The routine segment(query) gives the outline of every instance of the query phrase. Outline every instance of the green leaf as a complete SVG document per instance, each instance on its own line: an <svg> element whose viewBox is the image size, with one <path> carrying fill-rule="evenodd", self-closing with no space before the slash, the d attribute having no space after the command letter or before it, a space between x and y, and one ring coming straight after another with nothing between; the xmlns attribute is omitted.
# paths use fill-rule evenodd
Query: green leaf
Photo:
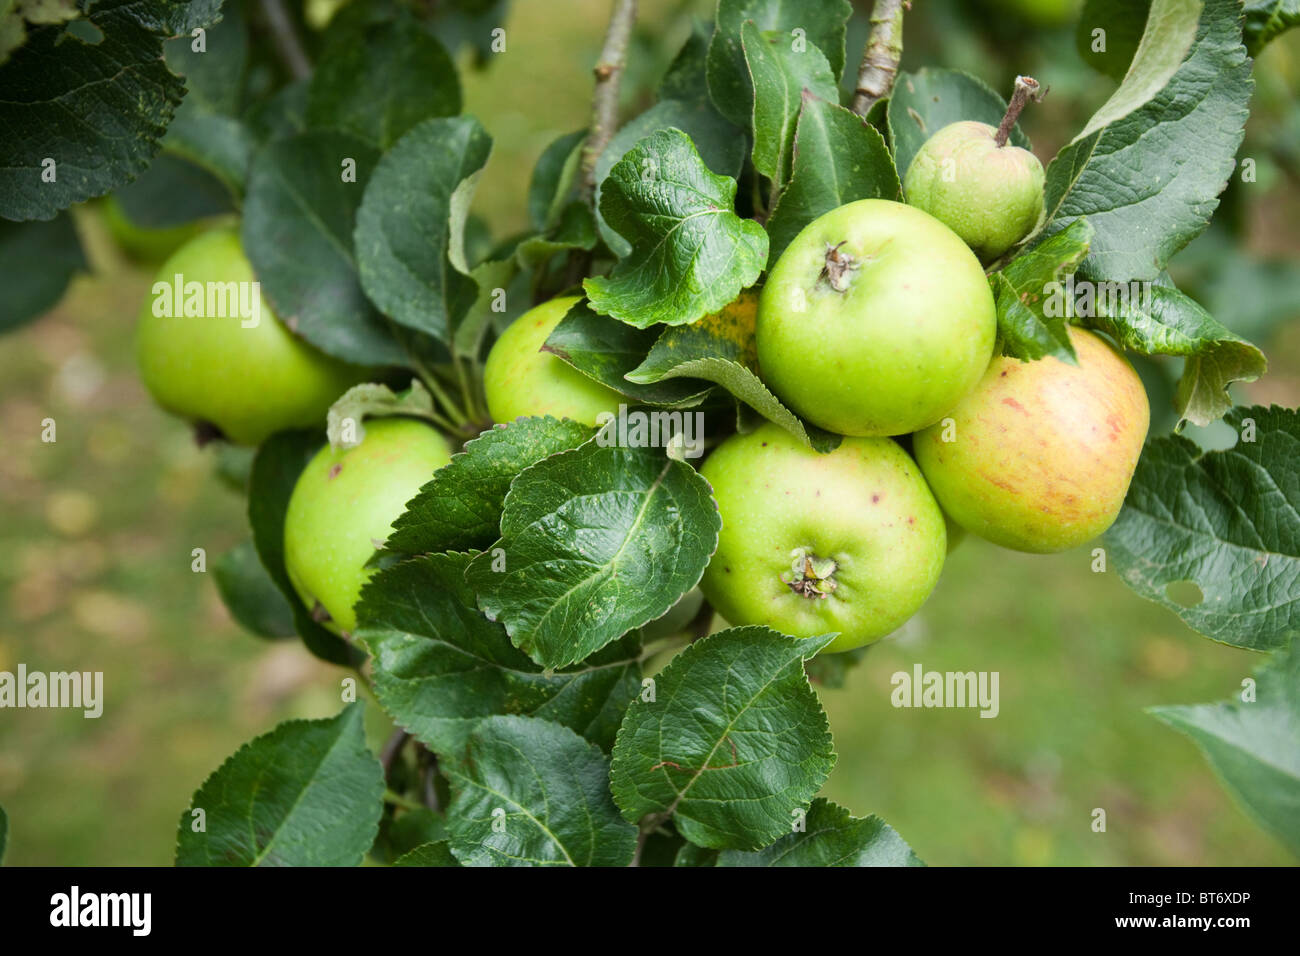
<svg viewBox="0 0 1300 956"><path fill-rule="evenodd" d="M459 319L479 294L464 253L464 224L473 191L491 149L491 139L476 119L467 116L445 119L429 119L414 127L378 161L357 213L355 243L361 286L379 309L403 325L426 333L449 345Z"/></svg>
<svg viewBox="0 0 1300 956"><path fill-rule="evenodd" d="M292 609L294 624L306 647L318 657L329 662L349 666L358 665L363 658L352 646L314 620L291 584L284 563L284 521L289 499L303 469L323 444L321 436L314 432L288 431L274 434L260 446L254 459L249 481L248 514L255 547L264 567Z"/></svg>
<svg viewBox="0 0 1300 956"><path fill-rule="evenodd" d="M1082 59L1090 65L1118 82L1123 80L1136 53L1150 12L1151 0L1086 0L1076 31L1076 47ZM1093 48L1104 43L1103 51Z"/></svg>
<svg viewBox="0 0 1300 956"><path fill-rule="evenodd" d="M57 304L75 274L89 270L71 215L63 213L48 221L19 223L0 221L0 284L5 290L0 311L0 332L7 331L43 315Z"/></svg>
<svg viewBox="0 0 1300 956"><path fill-rule="evenodd" d="M975 77L956 70L924 68L916 72L903 72L899 74L887 106L887 119L898 176L904 177L913 159L925 141L945 126L958 121L974 121L997 127L1006 111L1006 102L999 94ZM1027 138L1016 125L1010 134L1010 143L1025 149L1032 148Z"/></svg>
<svg viewBox="0 0 1300 956"><path fill-rule="evenodd" d="M747 152L747 142L743 131L726 120L716 111L706 97L683 100L663 100L632 119L613 136L596 163L596 198L598 211L605 182L614 166L642 140L658 132L671 129L681 130L691 139L705 165L715 174L735 178L740 175ZM631 245L598 214L597 223L602 237L609 248L621 259L631 252Z"/></svg>
<svg viewBox="0 0 1300 956"><path fill-rule="evenodd" d="M691 843L685 843L678 852L674 861L674 867L716 867L719 854L719 850L699 847Z"/></svg>
<svg viewBox="0 0 1300 956"><path fill-rule="evenodd" d="M252 541L246 540L222 555L214 567L216 586L224 604L241 627L257 636L272 638L292 636L296 634L293 609L263 566Z"/></svg>
<svg viewBox="0 0 1300 956"><path fill-rule="evenodd" d="M373 148L343 133L314 131L274 141L258 150L250 169L241 230L242 244L256 271L263 292L276 314L288 327L328 354L358 364L402 364L406 358L382 316L374 309L361 288L353 245L354 226L365 184L379 157ZM343 182L344 164L353 159L356 165L356 182Z"/></svg>
<svg viewBox="0 0 1300 956"><path fill-rule="evenodd" d="M288 721L243 746L206 780L194 795L179 822L176 866L352 866L359 865L377 833L384 790L383 769L365 745L362 704L351 704L333 719ZM204 830L195 830L201 809Z"/></svg>
<svg viewBox="0 0 1300 956"><path fill-rule="evenodd" d="M109 192L143 172L160 147L160 141L183 95L183 81L168 69L162 58L162 39L153 20L160 7L129 0L100 0L78 22L90 22L103 35L98 43L88 43L59 24L32 28L27 41L0 66L0 127L6 132L0 139L0 218L14 220L51 219L61 208Z"/></svg>
<svg viewBox="0 0 1300 956"><path fill-rule="evenodd" d="M1058 232L1079 217L1088 217L1096 233L1081 272L1092 279L1147 280L1158 277L1172 256L1205 228L1232 171L1242 138L1252 86L1249 60L1241 43L1238 0L1178 0L1155 0L1140 49L1123 83L1071 143L1064 147L1046 169L1046 235Z"/></svg>
<svg viewBox="0 0 1300 956"><path fill-rule="evenodd" d="M576 249L592 250L598 242L597 225L593 213L583 201L575 199L563 208L557 221L542 234L524 240L516 247L516 256L523 268L537 270L544 266L554 255Z"/></svg>
<svg viewBox="0 0 1300 956"><path fill-rule="evenodd" d="M1232 450L1207 452L1180 435L1149 440L1140 460L1119 519L1105 535L1106 550L1124 582L1143 597L1172 609L1188 626L1217 641L1254 650L1283 648L1300 629L1300 473L1295 467L1300 458L1300 412L1255 406L1232 409L1225 419L1241 436ZM1198 586L1203 599L1192 606L1180 599L1179 586L1189 581Z"/></svg>
<svg viewBox="0 0 1300 956"><path fill-rule="evenodd" d="M730 867L747 866L817 867L924 866L898 834L879 817L855 818L845 809L820 797L813 801L803 822L805 829L789 833L769 846L757 851L726 850L720 853L716 865Z"/></svg>
<svg viewBox="0 0 1300 956"><path fill-rule="evenodd" d="M627 632L662 616L681 596L697 584L717 544L720 521L707 484L691 466L665 457L661 449L604 446L594 439L574 450L558 453L525 469L514 481L506 497L499 542L472 562L466 575L486 615L504 624L514 645L544 667L559 668L582 660Z"/></svg>
<svg viewBox="0 0 1300 956"><path fill-rule="evenodd" d="M898 200L901 194L899 178L884 140L878 131L849 110L804 91L794 144L793 173L766 225L771 245L768 261L776 262L794 237L810 222L825 213L853 201L871 198Z"/></svg>
<svg viewBox="0 0 1300 956"><path fill-rule="evenodd" d="M688 102L708 101L707 74L707 58L714 24L693 18L691 24L691 32L670 65L656 92L658 100L680 100Z"/></svg>
<svg viewBox="0 0 1300 956"><path fill-rule="evenodd" d="M1244 33L1248 52L1252 57L1257 56L1264 46L1284 32L1300 24L1300 0L1245 0L1245 14Z"/></svg>
<svg viewBox="0 0 1300 956"><path fill-rule="evenodd" d="M548 417L521 419L506 425L497 425L472 440L424 485L395 522L386 544L388 549L413 554L453 550L477 550L489 546L499 535L501 512L512 481L523 469L551 455L577 447L592 436L592 429L576 422Z"/></svg>
<svg viewBox="0 0 1300 956"><path fill-rule="evenodd" d="M1300 641L1292 640L1290 646L1273 654L1255 674L1256 687L1253 700L1229 700L1215 704L1155 707L1147 711L1194 740L1228 791L1294 854L1300 857Z"/></svg>
<svg viewBox="0 0 1300 956"><path fill-rule="evenodd" d="M382 417L403 416L434 422L432 396L419 379L412 379L410 387L401 393L395 393L386 385L375 383L363 383L352 387L333 403L328 412L326 432L329 443L335 447L352 447L361 443L365 438L364 419L368 417Z"/></svg>
<svg viewBox="0 0 1300 956"><path fill-rule="evenodd" d="M762 416L788 430L802 441L823 452L837 448L840 438L802 421L770 392L758 376L754 331L757 295L746 291L734 302L690 325L676 326L663 330L641 364L625 374L629 381L650 384L679 378L698 379L715 383Z"/></svg>
<svg viewBox="0 0 1300 956"><path fill-rule="evenodd" d="M758 849L789 832L796 811L807 807L835 764L827 718L804 673L804 661L829 643L835 635L799 640L762 627L741 627L723 631L691 644L656 677L653 702L640 698L630 706L614 748L611 775L613 795L626 820L639 820L650 813L672 818L679 832L694 844L707 848Z"/></svg>
<svg viewBox="0 0 1300 956"><path fill-rule="evenodd" d="M745 21L753 21L759 30L784 33L793 43L797 38L820 50L828 62L833 77L838 79L845 67L845 26L853 11L849 0L821 0L812 4L805 0L719 0L714 34L710 43L707 60L707 82L710 96L721 114L740 127L747 127L753 115L754 89L742 46L742 29Z"/></svg>
<svg viewBox="0 0 1300 956"><path fill-rule="evenodd" d="M399 16L395 21L373 22L336 35L321 54L309 88L306 119L311 127L339 129L385 150L418 124L432 117L449 117L461 112L461 92L454 63L440 42L408 16Z"/></svg>
<svg viewBox="0 0 1300 956"><path fill-rule="evenodd" d="M637 828L623 821L609 796L608 784L609 763L599 749L568 729L547 721L502 715L484 720L470 737L462 753L444 765L456 795L447 813L452 852L465 866L627 866L634 856Z"/></svg>
<svg viewBox="0 0 1300 956"><path fill-rule="evenodd" d="M1037 360L1049 355L1072 364L1078 363L1067 333L1068 321L1062 282L1075 271L1088 252L1093 232L1087 219L1077 219L1066 229L1032 249L1020 253L1000 271L990 277L996 299L998 326L1003 354L1026 361Z"/></svg>
<svg viewBox="0 0 1300 956"><path fill-rule="evenodd" d="M586 301L575 303L547 339L543 349L554 354L590 378L619 392L634 402L674 408L694 407L702 403L711 390L709 384L688 380L651 384L630 381L625 376L643 361L658 335L654 329L638 329L593 311Z"/></svg>
<svg viewBox="0 0 1300 956"><path fill-rule="evenodd" d="M448 841L441 841L434 843L424 844L406 853L396 860L392 865L403 867L456 867L461 866L452 853Z"/></svg>
<svg viewBox="0 0 1300 956"><path fill-rule="evenodd" d="M754 98L752 126L754 141L752 156L755 169L783 187L790 180L796 128L804 96L811 94L828 101L835 101L838 97L837 79L820 50L805 43L797 44L784 32L763 32L750 20L741 25L742 44L754 89Z"/></svg>
<svg viewBox="0 0 1300 956"><path fill-rule="evenodd" d="M395 721L440 755L457 751L482 719L501 713L532 716L563 724L608 751L628 702L640 689L639 643L634 640L620 642L598 660L589 661L572 672L547 674L511 644L503 627L486 619L474 604L474 595L464 581L470 555L447 553L405 561L379 572L364 588L358 612L361 625L356 636L372 653L373 685L377 699Z"/></svg>
<svg viewBox="0 0 1300 956"><path fill-rule="evenodd" d="M536 162L529 187L528 198L529 218L535 230L542 232L556 225L570 195L580 166L581 153L588 132L583 129L559 137L550 143Z"/></svg>
<svg viewBox="0 0 1300 956"><path fill-rule="evenodd" d="M1259 349L1222 326L1191 298L1167 284L1167 276L1161 283L1137 287L1146 290L1146 295L1119 294L1111 304L1112 291L1123 292L1127 284L1097 283L1096 307L1080 323L1107 332L1124 348L1145 354L1166 354L1186 357L1174 401L1179 417L1202 426L1220 418L1233 404L1227 389L1232 382L1257 380L1266 370L1266 359Z"/></svg>
<svg viewBox="0 0 1300 956"><path fill-rule="evenodd" d="M143 228L164 229L235 212L232 190L211 172L180 156L165 151L157 157L149 168L135 180L115 191L112 196L121 206L123 214L133 224Z"/></svg>
<svg viewBox="0 0 1300 956"><path fill-rule="evenodd" d="M645 138L612 169L603 187L600 203L602 215L633 246L633 254L619 263L607 277L587 278L583 283L593 308L642 329L659 322L672 325L684 324L721 308L758 279L767 258L767 237L761 226L752 220L743 220L732 211L736 181L709 172L688 136L679 130L664 130Z"/></svg>

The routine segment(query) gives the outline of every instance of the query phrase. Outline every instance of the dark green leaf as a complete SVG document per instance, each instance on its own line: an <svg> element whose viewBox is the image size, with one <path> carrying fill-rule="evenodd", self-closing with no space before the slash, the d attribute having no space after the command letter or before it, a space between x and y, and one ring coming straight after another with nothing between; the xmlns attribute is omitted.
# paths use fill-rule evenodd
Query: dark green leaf
<svg viewBox="0 0 1300 956"><path fill-rule="evenodd" d="M505 499L500 542L472 562L467 575L485 614L503 623L515 645L544 667L559 668L583 660L625 633L659 617L698 582L716 546L720 521L706 482L689 465L666 457L660 449L611 447L592 439L581 447L552 456L522 471Z"/></svg>
<svg viewBox="0 0 1300 956"><path fill-rule="evenodd" d="M459 113L461 104L460 86L453 61L438 40L404 15L393 22L372 22L355 32L341 32L325 47L311 82L307 107L308 125L341 130L385 150L421 121L434 117L449 117Z"/></svg>
<svg viewBox="0 0 1300 956"><path fill-rule="evenodd" d="M1082 59L1096 69L1117 81L1122 81L1135 55L1143 33L1151 6L1151 0L1086 0L1076 31L1076 46Z"/></svg>
<svg viewBox="0 0 1300 956"><path fill-rule="evenodd" d="M657 99L662 100L679 100L689 102L708 100L707 73L707 55L713 31L713 24L693 18L690 34L670 65L657 91Z"/></svg>
<svg viewBox="0 0 1300 956"><path fill-rule="evenodd" d="M884 140L878 131L847 109L804 91L796 134L792 176L766 225L771 245L769 261L776 262L791 240L810 222L825 213L853 201L872 198L899 200L901 190L898 175Z"/></svg>
<svg viewBox="0 0 1300 956"><path fill-rule="evenodd" d="M139 177L116 191L112 196L121 204L124 215L134 224L145 229L163 229L233 212L235 208L229 187L209 171L179 156L164 152L158 156L150 167Z"/></svg>
<svg viewBox="0 0 1300 956"><path fill-rule="evenodd" d="M355 242L360 281L371 301L394 320L450 344L453 331L478 294L464 251L464 226L472 193L491 148L491 139L476 119L469 117L428 119L413 128L378 161L357 214Z"/></svg>
<svg viewBox="0 0 1300 956"><path fill-rule="evenodd" d="M887 117L897 174L905 178L908 167L924 142L945 126L958 121L974 121L997 127L1006 111L1006 100L979 79L957 70L924 68L916 72L904 72L899 75L888 103ZM1016 125L1011 131L1010 142L1025 149L1031 148L1027 138Z"/></svg>
<svg viewBox="0 0 1300 956"><path fill-rule="evenodd" d="M740 627L721 632L691 644L656 677L653 701L643 696L631 705L615 744L611 773L613 795L626 820L639 820L649 814L670 815L680 833L693 843L708 848L757 849L790 832L791 824L824 783L835 761L827 719L804 671L804 661L834 639L832 634L799 641L764 627Z"/></svg>
<svg viewBox="0 0 1300 956"><path fill-rule="evenodd" d="M878 817L855 818L845 809L820 797L812 803L803 822L804 830L789 833L769 846L757 851L726 850L720 853L716 865L728 867L745 866L820 867L924 866L897 832Z"/></svg>
<svg viewBox="0 0 1300 956"><path fill-rule="evenodd" d="M838 79L845 65L845 26L853 11L849 0L821 0L812 4L806 0L720 0L717 10L715 31L709 47L707 62L707 79L710 96L722 114L740 127L748 127L751 120L754 102L753 86L744 55L741 37L743 23L752 20L759 30L784 33L792 43L799 40L820 50L828 61L832 75Z"/></svg>
<svg viewBox="0 0 1300 956"><path fill-rule="evenodd" d="M609 762L599 749L565 727L544 720L502 716L483 720L456 759L447 761L445 769L457 794L447 813L453 854L466 866L625 866L632 861L637 836L636 827L623 821L610 798L608 784Z"/></svg>
<svg viewBox="0 0 1300 956"><path fill-rule="evenodd" d="M1065 290L1061 283L1074 272L1087 254L1093 231L1087 219L1078 219L1068 228L1030 250L1021 252L1004 268L991 276L996 301L998 325L1003 354L1026 361L1037 360L1049 355L1071 364L1078 363L1067 332L1068 323Z"/></svg>
<svg viewBox="0 0 1300 956"><path fill-rule="evenodd" d="M88 268L72 218L68 213L63 213L48 221L16 223L0 221L0 286L5 290L0 302L0 332L7 331L44 314L57 303L75 274Z"/></svg>
<svg viewBox="0 0 1300 956"><path fill-rule="evenodd" d="M180 866L352 866L360 864L378 829L384 790L382 767L364 744L362 704L352 704L331 720L289 721L243 746L203 783L180 818L176 862ZM204 830L198 831L197 810L201 810Z"/></svg>
<svg viewBox="0 0 1300 956"><path fill-rule="evenodd" d="M406 355L361 289L353 246L355 220L365 186L379 156L373 148L341 133L314 131L271 142L257 152L250 171L241 232L243 246L256 271L264 295L284 324L324 351L355 364L401 364ZM344 163L352 159L356 165L356 182L343 182Z"/></svg>
<svg viewBox="0 0 1300 956"><path fill-rule="evenodd" d="M1202 705L1154 707L1148 711L1172 727L1188 735L1198 745L1224 785L1257 820L1287 846L1293 854L1300 856L1300 640L1293 639L1288 647L1277 651L1255 674L1254 698Z"/></svg>
<svg viewBox="0 0 1300 956"><path fill-rule="evenodd" d="M634 402L676 408L695 407L706 398L710 390L709 384L688 380L666 381L662 384L640 384L624 378L643 361L658 335L654 329L638 329L593 311L587 302L579 301L569 311L548 337L544 349L556 355L592 379L620 392Z"/></svg>
<svg viewBox="0 0 1300 956"><path fill-rule="evenodd" d="M600 203L604 219L633 245L633 252L606 277L587 278L583 283L593 308L642 329L659 322L672 325L684 324L723 307L758 278L767 259L767 236L756 222L739 218L733 211L736 181L709 172L688 136L679 130L664 130L644 139L613 168L603 187Z"/></svg>
<svg viewBox="0 0 1300 956"><path fill-rule="evenodd" d="M296 633L292 607L263 566L253 543L249 540L242 542L221 556L214 567L216 585L223 602L240 626L258 636L269 638L292 636Z"/></svg>
<svg viewBox="0 0 1300 956"><path fill-rule="evenodd" d="M1283 648L1300 629L1300 477L1300 413L1288 409L1255 407L1232 409L1225 418L1241 438L1232 450L1205 452L1183 436L1160 437L1147 442L1120 516L1104 538L1107 550L1123 581L1140 595L1174 610L1191 628L1220 642L1256 650ZM1198 587L1202 599L1190 607L1178 588L1189 580Z"/></svg>
<svg viewBox="0 0 1300 956"><path fill-rule="evenodd" d="M547 230L556 224L571 192L580 163L581 151L588 132L584 129L558 137L543 151L533 171L528 194L528 211L533 228L539 232Z"/></svg>
<svg viewBox="0 0 1300 956"><path fill-rule="evenodd" d="M1182 0L1154 0L1142 46L1122 85L1071 143L1064 147L1046 169L1046 233L1053 234L1086 215L1096 233L1081 272L1090 279L1149 280L1158 277L1172 256L1205 228L1232 171L1242 137L1252 85L1251 64L1241 43L1238 0L1206 0L1203 6Z"/></svg>
<svg viewBox="0 0 1300 956"><path fill-rule="evenodd" d="M366 585L358 610L361 626L356 637L371 650L374 690L381 704L395 721L440 755L457 751L482 719L496 714L520 714L547 719L570 728L608 751L627 703L640 690L639 643L622 641L597 661L589 661L572 672L547 674L512 645L502 626L488 621L474 604L474 596L464 581L469 555L450 553L411 559L381 571Z"/></svg>
<svg viewBox="0 0 1300 956"><path fill-rule="evenodd" d="M183 94L183 82L163 63L161 36L139 19L162 8L129 0L100 0L84 17L103 34L99 43L91 44L67 32L63 24L37 27L0 68L0 127L6 131L0 139L0 217L13 220L50 219L60 210L86 199L104 194L142 173L160 147L160 141Z"/></svg>
<svg viewBox="0 0 1300 956"><path fill-rule="evenodd" d="M562 421L549 417L521 419L507 425L497 425L466 444L463 452L453 456L451 463L439 470L408 504L407 509L393 524L393 531L386 542L388 549L413 554L453 550L483 549L499 536L500 516L511 482L524 468L553 454L576 447L592 436L592 429L567 419Z"/></svg>
<svg viewBox="0 0 1300 956"><path fill-rule="evenodd" d="M450 845L446 840L434 843L424 844L408 852L396 860L392 865L404 867L459 867L459 863L451 852Z"/></svg>
<svg viewBox="0 0 1300 956"><path fill-rule="evenodd" d="M838 97L837 79L822 53L814 46L798 42L784 32L763 32L750 20L741 29L742 44L754 89L752 158L756 170L783 187L789 181L792 165L796 127L805 95L814 95L828 101L836 101Z"/></svg>
<svg viewBox="0 0 1300 956"><path fill-rule="evenodd" d="M1300 24L1300 0L1245 0L1245 15L1244 32L1248 53L1253 57L1258 55L1265 45L1284 32Z"/></svg>

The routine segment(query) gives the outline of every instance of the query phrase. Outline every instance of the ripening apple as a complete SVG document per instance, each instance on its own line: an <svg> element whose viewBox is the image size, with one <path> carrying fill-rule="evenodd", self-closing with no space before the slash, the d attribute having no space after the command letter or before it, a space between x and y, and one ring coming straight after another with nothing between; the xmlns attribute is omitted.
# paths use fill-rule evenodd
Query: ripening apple
<svg viewBox="0 0 1300 956"><path fill-rule="evenodd" d="M136 353L142 381L155 400L168 411L195 422L212 426L233 443L255 445L275 432L289 428L323 425L328 408L343 392L366 377L365 370L325 355L289 331L277 318L264 298L253 295L254 273L233 230L219 228L190 240L165 262L142 309L137 330ZM173 295L179 274L182 296ZM209 289L220 292L222 297L208 296Z"/></svg>
<svg viewBox="0 0 1300 956"><path fill-rule="evenodd" d="M992 262L1030 233L1039 221L1044 209L1044 169L1033 153L1008 142L998 146L995 127L974 121L959 121L943 127L925 142L909 166L904 181L904 193L909 204L930 213L954 231L984 262Z"/></svg>
<svg viewBox="0 0 1300 956"><path fill-rule="evenodd" d="M302 471L291 495L284 522L284 560L289 579L302 600L330 629L350 633L356 627L355 603L373 571L364 566L389 535L392 523L404 512L406 504L437 470L450 462L451 451L443 435L419 420L391 417L366 421L362 442L350 448L323 447Z"/></svg>
<svg viewBox="0 0 1300 956"><path fill-rule="evenodd" d="M581 300L577 297L559 297L540 304L517 318L491 347L484 369L484 384L489 412L496 423L507 423L519 417L551 415L594 426L601 412L617 410L619 403L627 401L618 392L588 377L554 354L541 350L547 339L573 305Z"/></svg>
<svg viewBox="0 0 1300 956"><path fill-rule="evenodd" d="M822 455L770 422L750 433L730 436L708 458L700 472L711 484L722 521L718 547L699 585L716 611L734 625L761 624L800 638L838 631L827 651L845 651L870 643L898 628L919 609L936 585L946 554L945 519L915 463L895 441L883 438L845 438L835 451Z"/></svg>
<svg viewBox="0 0 1300 956"><path fill-rule="evenodd" d="M1073 366L1051 357L1030 363L1002 356L993 362L978 387L952 411L950 418L914 436L914 454L944 511L967 531L1010 549L1040 553L1063 551L1097 537L1114 522L1122 506L1148 431L1149 411L1146 393L1132 365L1097 334L1073 328L1068 331L1080 364Z"/></svg>
<svg viewBox="0 0 1300 956"><path fill-rule="evenodd" d="M884 200L862 200L839 207L814 220L797 235L772 268L760 298L756 332L760 375L777 397L806 420L825 429L849 436L889 436L920 430L941 418L978 382L991 358L996 332L995 303L980 262L958 236L931 215L903 204Z"/></svg>

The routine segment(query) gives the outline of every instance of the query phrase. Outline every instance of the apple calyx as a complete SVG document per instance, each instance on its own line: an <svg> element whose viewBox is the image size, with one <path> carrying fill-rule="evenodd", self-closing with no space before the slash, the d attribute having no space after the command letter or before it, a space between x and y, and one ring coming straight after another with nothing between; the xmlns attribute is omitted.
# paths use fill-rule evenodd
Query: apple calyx
<svg viewBox="0 0 1300 956"><path fill-rule="evenodd" d="M791 553L792 561L791 571L783 573L781 577L794 593L809 599L825 599L837 589L837 583L834 576L838 564L831 558L818 558L811 548L795 548Z"/></svg>
<svg viewBox="0 0 1300 956"><path fill-rule="evenodd" d="M856 259L841 249L846 240L842 240L838 243L833 245L827 243L825 257L825 263L819 276L819 280L825 280L834 291L842 293L847 290L851 274L860 266Z"/></svg>
<svg viewBox="0 0 1300 956"><path fill-rule="evenodd" d="M310 618L315 622L319 624L323 624L333 619L330 614L318 599L314 604L310 611Z"/></svg>

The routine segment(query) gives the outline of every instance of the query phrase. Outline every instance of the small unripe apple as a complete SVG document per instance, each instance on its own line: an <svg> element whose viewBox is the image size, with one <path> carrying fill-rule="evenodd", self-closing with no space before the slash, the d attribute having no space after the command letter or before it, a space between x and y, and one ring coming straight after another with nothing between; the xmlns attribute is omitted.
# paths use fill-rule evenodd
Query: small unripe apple
<svg viewBox="0 0 1300 956"><path fill-rule="evenodd" d="M620 403L628 401L616 391L588 377L554 354L541 350L547 339L573 305L579 301L579 297L560 297L540 304L517 318L491 347L484 369L484 384L489 412L496 423L508 423L521 416L555 416L594 426L601 411L616 412Z"/></svg>
<svg viewBox="0 0 1300 956"><path fill-rule="evenodd" d="M452 457L448 443L440 433L421 421L395 417L367 420L363 440L353 447L336 449L326 444L309 462L297 480L287 508L284 527L284 560L289 579L306 606L333 630L352 632L357 624L354 607L363 586L374 571L364 566L390 533L392 522L404 512L407 501Z"/></svg>
<svg viewBox="0 0 1300 956"><path fill-rule="evenodd" d="M256 445L275 432L294 427L323 426L329 407L343 392L366 377L365 370L326 355L289 331L277 318L264 298L251 292L255 276L234 230L220 229L204 233L182 246L160 268L155 285L141 310L135 349L142 381L157 403L174 414L215 428L233 443ZM187 310L191 283L197 283L196 309ZM182 296L174 296L177 275L181 276ZM251 316L241 316L241 294ZM210 289L221 293L221 298L207 294Z"/></svg>
<svg viewBox="0 0 1300 956"><path fill-rule="evenodd" d="M775 424L766 423L751 433L730 436L711 455L700 470L712 488L722 522L718 546L699 585L715 610L733 625L761 624L800 638L836 631L840 635L825 649L830 652L846 651L872 642L897 629L920 608L936 584L946 556L945 520L915 463L897 443L887 438L845 438L834 452L819 454Z"/></svg>
<svg viewBox="0 0 1300 956"><path fill-rule="evenodd" d="M772 267L760 297L756 333L761 378L785 404L811 423L846 436L898 436L928 426L950 410L979 380L991 358L996 331L996 312L988 281L978 260L955 234L935 218L915 208L893 201L869 199L845 204L813 220L792 241Z"/></svg>
<svg viewBox="0 0 1300 956"><path fill-rule="evenodd" d="M1007 143L998 146L995 127L972 121L960 121L943 127L926 141L911 163L904 180L904 192L908 203L933 215L949 227L985 262L993 261L1029 234L1037 223L1044 209L1044 170L1038 159L1029 151Z"/></svg>
<svg viewBox="0 0 1300 956"><path fill-rule="evenodd" d="M1121 509L1148 431L1149 409L1144 387L1130 364L1109 343L1093 333L1071 327L1069 334L1080 364L1073 366L1051 357L1029 363L1002 356L993 361L979 386L942 421L914 436L914 455L945 513L971 533L1013 550L1042 553L1066 550L1093 539L1111 526Z"/></svg>

